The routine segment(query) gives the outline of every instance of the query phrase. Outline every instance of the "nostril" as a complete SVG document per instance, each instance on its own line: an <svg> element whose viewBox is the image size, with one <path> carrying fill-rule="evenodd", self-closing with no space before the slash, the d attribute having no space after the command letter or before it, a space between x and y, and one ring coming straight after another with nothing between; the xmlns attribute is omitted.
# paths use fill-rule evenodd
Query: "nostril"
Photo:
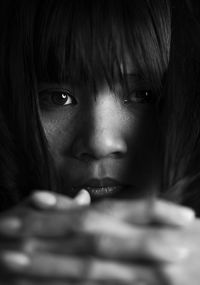
<svg viewBox="0 0 200 285"><path fill-rule="evenodd" d="M84 138L80 138L73 143L73 155L77 158L81 160L87 161L96 160L102 159L107 157L114 158L120 158L124 156L127 152L127 145L124 139L125 138L114 136L111 132L105 134L105 131L104 134L100 133L96 133L91 136L84 136Z"/></svg>
<svg viewBox="0 0 200 285"><path fill-rule="evenodd" d="M80 153L79 155L79 159L83 161L88 162L95 160L97 160L108 157L111 158L120 158L124 156L124 153L119 151L115 151L117 152L108 153L104 154L106 153L94 152L90 152Z"/></svg>
<svg viewBox="0 0 200 285"><path fill-rule="evenodd" d="M124 156L124 152L119 151L115 151L117 152L110 153L110 157L116 158L120 158Z"/></svg>
<svg viewBox="0 0 200 285"><path fill-rule="evenodd" d="M78 157L79 159L86 162L90 162L90 161L98 159L97 158L97 157L91 153L80 153Z"/></svg>

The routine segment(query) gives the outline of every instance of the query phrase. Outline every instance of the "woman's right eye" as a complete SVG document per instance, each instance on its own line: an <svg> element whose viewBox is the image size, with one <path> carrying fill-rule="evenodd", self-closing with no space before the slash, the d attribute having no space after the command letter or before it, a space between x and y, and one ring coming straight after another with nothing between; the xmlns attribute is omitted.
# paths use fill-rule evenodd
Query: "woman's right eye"
<svg viewBox="0 0 200 285"><path fill-rule="evenodd" d="M73 95L72 97L70 90L43 90L39 92L39 102L41 107L63 107L77 104L77 102Z"/></svg>

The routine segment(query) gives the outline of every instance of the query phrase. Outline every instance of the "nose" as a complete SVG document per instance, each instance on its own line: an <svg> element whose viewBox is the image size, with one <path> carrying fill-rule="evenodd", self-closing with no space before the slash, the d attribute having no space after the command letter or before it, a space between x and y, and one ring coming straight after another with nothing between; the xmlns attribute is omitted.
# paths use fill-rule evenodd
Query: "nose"
<svg viewBox="0 0 200 285"><path fill-rule="evenodd" d="M76 157L80 160L98 160L109 157L115 158L119 158L125 155L127 151L127 145L125 135L125 122L119 102L117 102L115 95L111 96L107 92L97 97L87 111L87 114L85 111L83 120L80 126L82 130L78 136L74 145L74 153Z"/></svg>

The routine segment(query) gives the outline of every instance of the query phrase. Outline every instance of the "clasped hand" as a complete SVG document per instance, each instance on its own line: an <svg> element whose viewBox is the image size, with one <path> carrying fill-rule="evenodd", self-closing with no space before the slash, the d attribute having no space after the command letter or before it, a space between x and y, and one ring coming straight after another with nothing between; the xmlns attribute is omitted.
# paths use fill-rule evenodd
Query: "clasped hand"
<svg viewBox="0 0 200 285"><path fill-rule="evenodd" d="M0 220L0 284L15 285L31 285L35 284L52 285L85 284L89 285L114 284L141 284L154 285L158 284L181 285L198 285L200 277L200 248L199 244L200 236L200 222L195 218L192 210L161 200L150 201L146 200L134 201L125 201L107 200L91 205L81 205L75 200L71 200L61 195L46 193L52 197L51 204L40 200L41 193L35 193L32 197L14 209L2 214Z"/></svg>

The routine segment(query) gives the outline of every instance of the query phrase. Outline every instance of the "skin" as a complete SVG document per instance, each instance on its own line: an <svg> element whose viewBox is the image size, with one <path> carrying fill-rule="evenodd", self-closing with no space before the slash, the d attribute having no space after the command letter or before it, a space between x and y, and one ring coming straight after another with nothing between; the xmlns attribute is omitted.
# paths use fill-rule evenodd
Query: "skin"
<svg viewBox="0 0 200 285"><path fill-rule="evenodd" d="M199 222L192 211L183 207L152 198L159 186L159 168L161 160L157 146L158 130L156 122L154 105L145 103L137 103L134 91L129 104L125 104L121 96L117 96L110 90L106 84L100 84L95 98L82 87L78 88L74 94L77 104L72 104L72 100L67 97L70 103L64 106L52 104L51 95L55 88L62 96L61 90L70 89L69 85L60 85L41 83L40 91L44 93L41 110L41 119L56 166L63 180L63 188L64 196L55 194L50 198L42 201L41 193L37 193L32 197L17 207L2 215L0 221L0 256L1 282L8 284L18 284L22 285L43 284L135 284L142 281L148 284L158 284L181 285L198 284L199 276L198 263L200 256L198 241L200 237ZM87 178L102 178L108 176L123 182L127 181L132 185L133 193L129 192L129 200L119 201L114 199L106 200L90 205L90 200L87 191L84 195L86 203L80 204L76 199L66 198L67 194L77 194L70 192L71 187L84 183ZM141 199L130 199L136 196ZM116 82L116 89L120 88Z"/></svg>
<svg viewBox="0 0 200 285"><path fill-rule="evenodd" d="M1 271L3 275L1 278L10 284L34 284L35 277L40 282L48 282L54 280L59 284L64 280L70 284L72 277L76 284L83 284L87 280L93 284L102 284L114 282L121 284L132 284L141 279L149 284L163 284L163 279L173 278L171 284L182 284L174 281L177 277L176 270L182 270L183 262L187 260L189 251L187 241L189 232L198 236L198 232L195 228L193 212L188 209L162 201L156 201L149 206L146 200L123 202L108 200L92 206L81 206L65 197L56 195L56 204L45 208L40 207L43 211L30 210L30 201L35 207L39 204L35 194L31 200L6 214L0 221L1 240L5 239L3 244L1 241ZM152 227L147 226L155 221L163 227ZM138 259L150 261L145 265L137 263ZM67 203L65 207L60 208L60 201ZM190 231L186 230L190 225ZM91 254L89 259L87 253ZM154 265L159 263L159 267Z"/></svg>
<svg viewBox="0 0 200 285"><path fill-rule="evenodd" d="M43 96L41 96L41 119L51 150L55 163L63 183L63 192L68 195L73 195L71 188L86 184L88 180L92 178L101 179L108 177L117 180L122 184L126 184L131 185L131 190L127 198L144 195L155 192L159 185L161 157L158 148L158 136L159 132L155 115L155 105L148 103L148 97L153 96L149 93L146 100L144 93L149 88L143 83L136 83L136 74L129 73L128 78L131 82L131 94L128 103L124 102L121 88L117 82L115 83L116 92L112 92L106 83L100 85L96 94L92 96L91 91L83 85L74 88L69 84L56 85L56 84L42 83L40 89ZM55 104L53 99L60 99L62 92L66 99L61 103Z"/></svg>

